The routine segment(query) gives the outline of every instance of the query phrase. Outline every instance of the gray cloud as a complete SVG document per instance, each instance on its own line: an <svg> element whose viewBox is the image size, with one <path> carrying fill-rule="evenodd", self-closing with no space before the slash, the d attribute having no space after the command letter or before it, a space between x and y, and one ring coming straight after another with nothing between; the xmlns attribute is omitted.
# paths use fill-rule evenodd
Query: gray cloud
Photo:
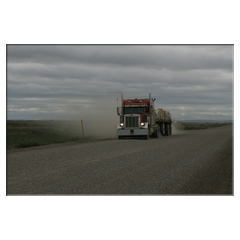
<svg viewBox="0 0 240 240"><path fill-rule="evenodd" d="M223 69L232 69L232 46L228 45L223 46L221 45L145 45L61 45L8 45L7 49L8 59L9 62L32 62L37 63L41 62L47 64L72 64L77 65L81 64L88 65L111 65L129 67L144 67L161 69L165 68L173 70L204 69L214 69L218 68Z"/></svg>
<svg viewBox="0 0 240 240"><path fill-rule="evenodd" d="M232 119L233 97L233 45L228 45L7 45L7 118L12 119L76 119L82 114L86 118L94 117L96 113L104 118L107 114L115 119L116 113L117 99L123 91L125 98L147 98L150 91L156 99L156 105L170 110L175 119L209 119L224 120Z"/></svg>

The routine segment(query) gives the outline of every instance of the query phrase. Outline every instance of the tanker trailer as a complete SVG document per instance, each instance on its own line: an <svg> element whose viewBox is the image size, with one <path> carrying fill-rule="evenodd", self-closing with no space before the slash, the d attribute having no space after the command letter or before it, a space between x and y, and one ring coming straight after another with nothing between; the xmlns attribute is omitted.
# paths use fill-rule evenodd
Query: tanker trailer
<svg viewBox="0 0 240 240"><path fill-rule="evenodd" d="M156 125L157 123L160 127L160 131L161 135L167 136L172 135L172 121L170 112L165 110L161 108L157 108L155 109L156 115Z"/></svg>

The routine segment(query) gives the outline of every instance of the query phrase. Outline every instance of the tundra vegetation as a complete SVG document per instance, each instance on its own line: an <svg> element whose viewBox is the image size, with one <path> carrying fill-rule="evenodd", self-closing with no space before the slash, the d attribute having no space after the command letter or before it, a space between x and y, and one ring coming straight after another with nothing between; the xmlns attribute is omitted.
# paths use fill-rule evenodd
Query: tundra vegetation
<svg viewBox="0 0 240 240"><path fill-rule="evenodd" d="M70 142L81 141L88 141L95 138L90 135L83 137L81 122L71 121L30 121L32 120L26 121L20 120L18 121L8 120L6 124L6 135L7 150L18 148L22 148L38 146L53 144Z"/></svg>
<svg viewBox="0 0 240 240"><path fill-rule="evenodd" d="M216 123L208 122L203 123L189 122L180 122L181 126L182 124L182 129L185 130L200 130L212 128L219 127L231 124L233 123L228 122L230 123L222 123L214 122Z"/></svg>
<svg viewBox="0 0 240 240"><path fill-rule="evenodd" d="M16 120L7 120L6 125L6 145L8 150L19 148L23 148L53 144L81 141L88 141L93 140L97 138L107 138L101 134L103 136L99 136L89 131L86 131L84 137L82 132L81 121L52 121ZM175 127L180 130L199 130L223 126L232 123L188 123L178 122ZM112 130L115 131L115 129Z"/></svg>

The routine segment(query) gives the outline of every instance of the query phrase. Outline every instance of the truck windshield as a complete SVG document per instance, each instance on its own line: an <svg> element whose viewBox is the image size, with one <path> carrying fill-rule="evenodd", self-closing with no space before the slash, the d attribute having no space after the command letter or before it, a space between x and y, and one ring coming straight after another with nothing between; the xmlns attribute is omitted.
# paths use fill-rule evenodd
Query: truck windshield
<svg viewBox="0 0 240 240"><path fill-rule="evenodd" d="M144 113L144 107L128 107L130 108L125 108L125 113L128 114L132 114L137 113L141 114Z"/></svg>

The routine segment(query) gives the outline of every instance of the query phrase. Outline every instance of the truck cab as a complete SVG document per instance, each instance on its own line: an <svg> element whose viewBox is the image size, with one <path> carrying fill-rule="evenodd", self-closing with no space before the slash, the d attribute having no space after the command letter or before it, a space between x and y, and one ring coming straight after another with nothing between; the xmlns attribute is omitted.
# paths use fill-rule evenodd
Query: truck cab
<svg viewBox="0 0 240 240"><path fill-rule="evenodd" d="M154 102L156 99L151 99L151 93L149 93L149 98L145 99L123 99L123 93L121 96L121 107L117 107L117 113L120 118L120 122L117 126L117 134L119 139L126 137L143 137L146 139L148 139L150 135L152 137L159 138L161 135L166 136L172 135L172 121L170 112L165 110L161 108L154 108Z"/></svg>
<svg viewBox="0 0 240 240"><path fill-rule="evenodd" d="M123 100L122 98L122 106L117 108L117 113L120 117L120 122L117 127L117 134L119 139L123 138L124 137L143 137L147 139L148 139L149 135L148 120L149 120L150 110L149 105L150 107L150 100L148 99L140 99L134 98L136 99L129 99Z"/></svg>

